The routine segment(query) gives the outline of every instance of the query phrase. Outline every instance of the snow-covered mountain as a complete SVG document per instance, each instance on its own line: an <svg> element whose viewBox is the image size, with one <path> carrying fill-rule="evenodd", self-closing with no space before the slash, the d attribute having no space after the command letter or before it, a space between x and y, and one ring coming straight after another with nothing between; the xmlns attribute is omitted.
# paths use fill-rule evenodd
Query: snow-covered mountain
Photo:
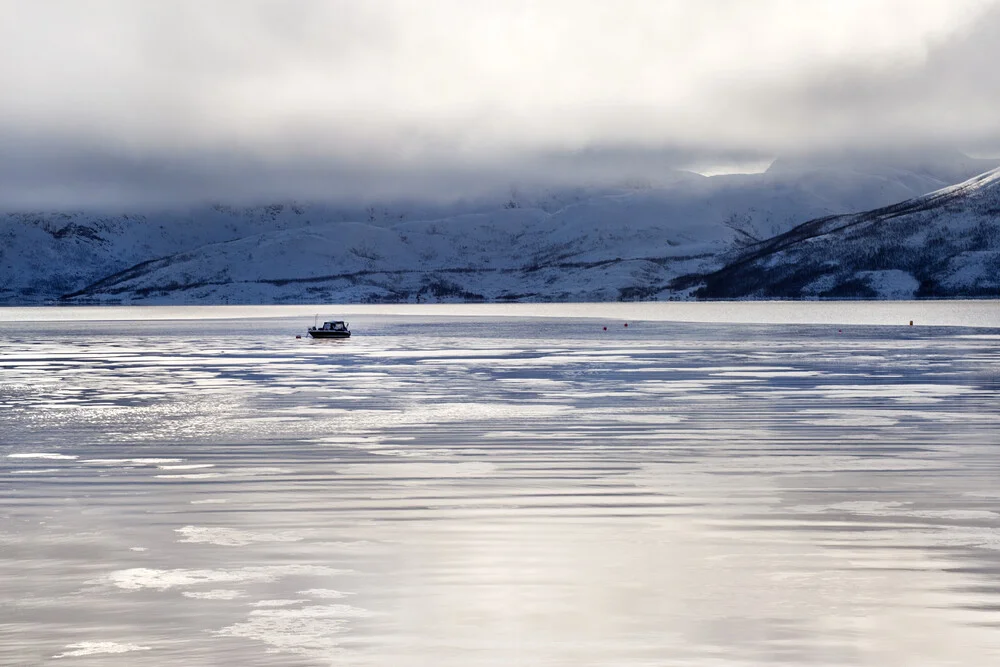
<svg viewBox="0 0 1000 667"><path fill-rule="evenodd" d="M387 225L414 218L421 219L498 206L495 202L461 202L445 206L403 202L390 205L348 206L343 207L289 203L264 206L238 207L217 205L148 213L11 213L0 216L0 303L30 303L50 300L78 289L135 264L216 243L234 240L263 233L299 228L336 221L362 221L375 225Z"/></svg>
<svg viewBox="0 0 1000 667"><path fill-rule="evenodd" d="M663 183L614 187L547 189L513 188L499 197L444 204L405 202L359 206L289 204L243 208L218 206L149 214L10 214L0 217L0 303L37 303L64 297L68 300L229 303L443 299L599 300L674 295L666 286L678 276L715 271L732 249L752 245L816 217L883 206L943 187L956 173L966 177L983 165L963 156L936 157L925 164L842 160L814 163L780 160L765 174L705 177L680 171Z"/></svg>
<svg viewBox="0 0 1000 667"><path fill-rule="evenodd" d="M591 199L550 214L536 208L518 208L382 227L360 223L332 223L253 236L147 262L89 286L72 299L168 302L218 302L239 303L312 301L519 300L604 300L621 298L620 286L663 284L677 275L703 269L730 237L723 226L666 227L660 222L663 204L635 193Z"/></svg>
<svg viewBox="0 0 1000 667"><path fill-rule="evenodd" d="M766 241L748 247L735 254L725 267L706 276L685 278L675 282L674 287L696 287L695 296L706 298L876 298L905 299L917 297L1000 297L1000 168L928 195L864 213L826 217L811 221Z"/></svg>

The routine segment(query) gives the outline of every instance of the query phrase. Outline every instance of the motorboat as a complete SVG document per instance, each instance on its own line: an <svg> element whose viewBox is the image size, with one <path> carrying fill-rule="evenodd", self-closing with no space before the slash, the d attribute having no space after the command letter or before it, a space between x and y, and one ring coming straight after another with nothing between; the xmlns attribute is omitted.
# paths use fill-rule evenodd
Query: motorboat
<svg viewBox="0 0 1000 667"><path fill-rule="evenodd" d="M351 333L346 322L342 321L325 321L321 327L313 326L308 328L308 333L314 338L349 338Z"/></svg>

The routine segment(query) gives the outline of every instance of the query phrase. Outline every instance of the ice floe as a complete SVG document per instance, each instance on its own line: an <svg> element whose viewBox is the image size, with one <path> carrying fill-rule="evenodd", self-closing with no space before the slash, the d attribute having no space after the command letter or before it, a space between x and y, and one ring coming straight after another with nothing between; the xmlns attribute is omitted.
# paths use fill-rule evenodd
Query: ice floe
<svg viewBox="0 0 1000 667"><path fill-rule="evenodd" d="M206 591L183 591L182 595L189 598L207 600L232 600L247 596L244 591L229 589L213 589Z"/></svg>
<svg viewBox="0 0 1000 667"><path fill-rule="evenodd" d="M6 455L8 458L19 459L31 459L54 460L74 460L78 459L78 456L58 453L42 452L36 453L15 453Z"/></svg>
<svg viewBox="0 0 1000 667"><path fill-rule="evenodd" d="M216 635L257 640L269 645L269 652L285 652L334 662L344 642L344 635L349 629L351 620L368 618L374 615L372 611L349 605L336 604L309 606L297 608L286 607L254 609L244 621L236 623L216 631Z"/></svg>
<svg viewBox="0 0 1000 667"><path fill-rule="evenodd" d="M184 538L177 541L187 543L200 543L224 546L243 546L257 542L296 542L304 539L299 535L287 532L256 532L225 527L196 526L188 525L174 530Z"/></svg>
<svg viewBox="0 0 1000 667"><path fill-rule="evenodd" d="M65 647L67 650L62 653L52 656L55 659L71 657L80 657L105 654L120 654L139 651L147 651L151 648L134 644L111 642L100 642L88 641L71 644Z"/></svg>
<svg viewBox="0 0 1000 667"><path fill-rule="evenodd" d="M346 573L345 570L315 565L293 565L254 566L231 569L184 569L162 570L146 568L133 568L115 571L94 581L94 583L106 583L124 590L137 590L150 589L164 591L173 588L182 588L207 584L272 582L290 576L333 576Z"/></svg>

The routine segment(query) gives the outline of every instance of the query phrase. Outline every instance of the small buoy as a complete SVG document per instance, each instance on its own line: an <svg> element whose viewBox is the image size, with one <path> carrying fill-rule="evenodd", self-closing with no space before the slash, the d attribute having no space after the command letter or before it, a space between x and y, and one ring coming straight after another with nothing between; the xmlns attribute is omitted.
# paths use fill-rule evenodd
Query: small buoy
<svg viewBox="0 0 1000 667"><path fill-rule="evenodd" d="M840 329L838 329L838 333L842 333L842 330Z"/></svg>
<svg viewBox="0 0 1000 667"><path fill-rule="evenodd" d="M296 335L296 339L301 339L301 335Z"/></svg>
<svg viewBox="0 0 1000 667"><path fill-rule="evenodd" d="M605 325L603 328L604 331L607 331L607 327Z"/></svg>
<svg viewBox="0 0 1000 667"><path fill-rule="evenodd" d="M628 327L628 323L626 323L628 322L624 323L624 327L628 328L626 327Z"/></svg>

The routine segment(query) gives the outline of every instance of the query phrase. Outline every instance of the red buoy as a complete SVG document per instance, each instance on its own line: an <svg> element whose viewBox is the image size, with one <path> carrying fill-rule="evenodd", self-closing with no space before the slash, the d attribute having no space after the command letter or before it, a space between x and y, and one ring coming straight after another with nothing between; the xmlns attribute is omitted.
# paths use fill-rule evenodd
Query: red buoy
<svg viewBox="0 0 1000 667"><path fill-rule="evenodd" d="M624 325L624 327L628 328L626 327L628 327L628 323L626 322Z"/></svg>
<svg viewBox="0 0 1000 667"><path fill-rule="evenodd" d="M605 325L603 328L604 331L607 331L607 327Z"/></svg>

